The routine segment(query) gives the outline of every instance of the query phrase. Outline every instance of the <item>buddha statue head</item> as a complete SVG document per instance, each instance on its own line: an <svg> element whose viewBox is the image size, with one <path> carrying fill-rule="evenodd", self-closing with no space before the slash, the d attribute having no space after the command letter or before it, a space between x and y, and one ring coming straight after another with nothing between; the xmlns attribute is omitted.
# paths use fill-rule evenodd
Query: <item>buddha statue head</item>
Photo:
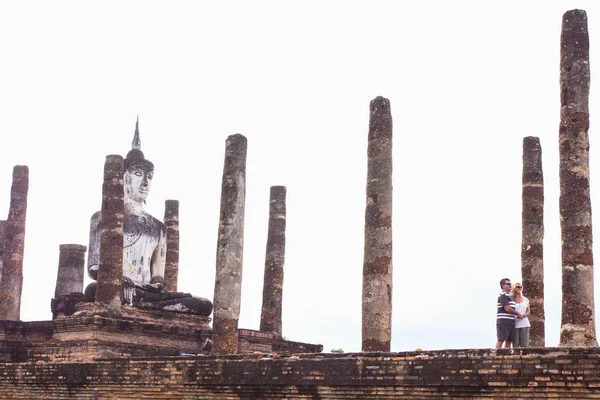
<svg viewBox="0 0 600 400"><path fill-rule="evenodd" d="M146 159L141 149L141 142L139 134L139 117L136 123L136 127L131 149L124 160L125 173L124 176L125 200L143 204L149 193L153 176L154 167L153 163Z"/></svg>

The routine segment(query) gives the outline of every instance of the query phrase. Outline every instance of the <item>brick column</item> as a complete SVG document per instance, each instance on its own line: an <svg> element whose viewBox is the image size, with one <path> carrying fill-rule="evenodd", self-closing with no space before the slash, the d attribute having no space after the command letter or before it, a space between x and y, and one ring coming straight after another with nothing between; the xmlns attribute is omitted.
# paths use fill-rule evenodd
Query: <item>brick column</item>
<svg viewBox="0 0 600 400"><path fill-rule="evenodd" d="M539 138L535 137L524 137L523 142L522 200L522 238L521 259L522 281L526 295L530 301L531 311L529 318L531 324L530 333L530 346L535 347L545 347L544 279L543 267L544 209L544 193L541 148Z"/></svg>
<svg viewBox="0 0 600 400"><path fill-rule="evenodd" d="M284 275L285 246L286 214L286 188L283 186L272 186L270 189L270 200L268 234L265 263L262 309L261 315L260 330L274 332L280 335L282 334L282 291Z"/></svg>
<svg viewBox="0 0 600 400"><path fill-rule="evenodd" d="M176 200L166 200L165 204L164 223L166 227L167 245L166 260L164 282L166 291L173 292L177 292L178 278L179 248L179 202Z"/></svg>
<svg viewBox="0 0 600 400"><path fill-rule="evenodd" d="M213 343L212 354L238 354L238 322L240 309L243 255L243 242L245 199L245 186L247 140L243 135L237 134L229 136L226 142L225 158L222 183L220 217L218 235L214 297L213 327L212 336Z"/></svg>
<svg viewBox="0 0 600 400"><path fill-rule="evenodd" d="M5 243L5 233L6 229L7 221L3 220L0 220L0 279L1 281L2 271L2 260L4 251Z"/></svg>
<svg viewBox="0 0 600 400"><path fill-rule="evenodd" d="M368 139L368 166L366 192L365 231L362 296L362 351L390 351L392 306L392 118L389 100L378 96L370 103L370 119Z"/></svg>
<svg viewBox="0 0 600 400"><path fill-rule="evenodd" d="M29 170L27 166L14 166L13 173L10 207L5 229L4 249L2 267L2 276L0 280L0 320L20 320L20 308L23 279L23 266L27 200L29 181Z"/></svg>
<svg viewBox="0 0 600 400"><path fill-rule="evenodd" d="M589 42L586 12L581 10L572 10L564 13L561 38L560 77L561 97L561 117L559 133L560 173L560 198L559 202L561 221L562 253L562 316L559 346L582 347L597 346L595 323L592 230L589 171L589 141L588 137L589 119L588 101L590 80L589 57Z"/></svg>
<svg viewBox="0 0 600 400"><path fill-rule="evenodd" d="M101 236L99 265L95 305L95 314L104 316L117 317L121 316L123 263L123 231L124 209L124 159L119 155L107 155L104 170L104 181L102 193L101 222Z"/></svg>
<svg viewBox="0 0 600 400"><path fill-rule="evenodd" d="M61 244L59 247L59 259L56 284L54 298L64 295L68 295L71 293L83 293L84 271L86 246L75 244Z"/></svg>

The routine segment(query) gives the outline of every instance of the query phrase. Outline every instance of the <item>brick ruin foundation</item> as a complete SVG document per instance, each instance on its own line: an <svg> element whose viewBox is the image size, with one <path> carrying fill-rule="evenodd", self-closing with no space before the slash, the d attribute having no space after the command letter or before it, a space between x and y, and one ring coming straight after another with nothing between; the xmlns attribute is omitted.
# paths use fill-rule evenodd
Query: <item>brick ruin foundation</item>
<svg viewBox="0 0 600 400"><path fill-rule="evenodd" d="M363 264L362 353L322 354L322 345L288 341L281 336L282 291L285 254L285 186L272 187L271 208L260 331L238 328L243 262L246 138L236 133L226 141L215 282L213 324L208 314L188 314L165 309L138 308L135 303L125 303L123 292L123 174L127 168L121 155L107 156L103 188L101 246L90 241L89 250L101 251L88 265L99 264L97 292L91 295L81 287L86 247L74 244L62 245L55 296L51 303L53 320L20 322L20 304L28 181L28 167L15 166L9 218L0 222L0 387L1 399L260 399L301 398L320 399L455 398L486 399L571 398L600 399L600 351L596 340L593 289L593 268L588 163L588 111L589 72L587 18L585 11L573 10L564 14L561 41L560 207L563 239L563 307L560 348L544 348L545 318L532 320L532 344L540 347L496 350L482 349L390 353L391 334L392 262L392 124L390 100L378 97L371 102L365 220L365 250ZM543 178L539 139L524 138L522 265L524 282L533 282L543 275ZM179 263L179 202L169 199L165 205L166 254L165 287L176 295ZM543 285L532 292L535 303L543 305ZM136 122L135 150L139 150L139 134Z"/></svg>
<svg viewBox="0 0 600 400"><path fill-rule="evenodd" d="M206 348L207 339L211 339L212 333L208 324L209 318L197 316L179 316L159 311L143 312L132 307L123 307L123 316L119 318L88 316L61 318L50 321L1 321L0 326L0 363L41 362L92 362L97 359L120 357L125 358L171 356L209 354L210 350ZM322 351L322 346L286 340L272 332L264 332L246 329L238 329L239 352L243 354L264 353L317 353Z"/></svg>
<svg viewBox="0 0 600 400"><path fill-rule="evenodd" d="M600 349L575 349L522 349L518 354L509 354L510 350L453 350L395 353L302 354L282 357L275 355L240 355L189 357L121 358L98 360L93 362L17 363L0 364L0 394L3 398L18 399L42 398L52 400L73 398L80 399L270 399L293 398L316 399L380 399L403 398L421 399L448 398L493 399L574 398L587 399L600 398L600 369L598 365Z"/></svg>

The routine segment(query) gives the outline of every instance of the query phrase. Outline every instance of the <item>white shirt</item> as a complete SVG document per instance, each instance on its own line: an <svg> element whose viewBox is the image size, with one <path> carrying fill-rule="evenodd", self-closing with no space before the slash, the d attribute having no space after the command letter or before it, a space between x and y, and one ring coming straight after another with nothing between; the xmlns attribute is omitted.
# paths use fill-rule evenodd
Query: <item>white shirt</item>
<svg viewBox="0 0 600 400"><path fill-rule="evenodd" d="M521 314L525 313L529 305L529 301L526 297L522 296L522 300L520 303L516 303L516 311ZM515 328L521 328L530 327L530 322L527 316L522 319L515 318Z"/></svg>

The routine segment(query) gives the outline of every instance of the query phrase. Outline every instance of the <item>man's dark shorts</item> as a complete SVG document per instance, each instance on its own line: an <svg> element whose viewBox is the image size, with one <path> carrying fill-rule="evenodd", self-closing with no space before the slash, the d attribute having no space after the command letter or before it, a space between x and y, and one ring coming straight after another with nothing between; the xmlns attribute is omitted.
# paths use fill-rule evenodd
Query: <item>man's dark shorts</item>
<svg viewBox="0 0 600 400"><path fill-rule="evenodd" d="M508 341L513 342L514 340L514 324L497 324L497 340L500 341Z"/></svg>

